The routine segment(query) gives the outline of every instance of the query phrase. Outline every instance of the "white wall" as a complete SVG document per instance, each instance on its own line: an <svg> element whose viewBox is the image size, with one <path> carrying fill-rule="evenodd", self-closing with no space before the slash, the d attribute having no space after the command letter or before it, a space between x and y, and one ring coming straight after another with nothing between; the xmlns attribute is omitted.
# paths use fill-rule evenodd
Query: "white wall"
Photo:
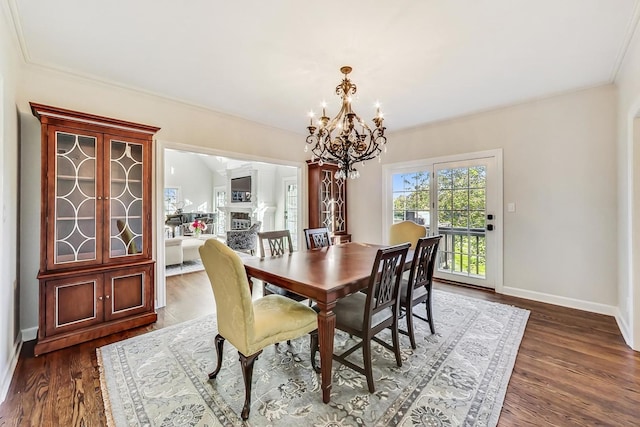
<svg viewBox="0 0 640 427"><path fill-rule="evenodd" d="M0 403L5 399L18 356L21 340L17 319L19 315L18 298L19 300L18 262L16 249L18 242L18 166L19 162L18 155L18 119L16 107L16 93L19 86L19 69L20 65L18 53L14 48L17 44L13 34L7 30L11 28L8 7L5 1L0 6L0 187L0 200L2 205L0 212ZM24 222L20 225L25 226Z"/></svg>
<svg viewBox="0 0 640 427"><path fill-rule="evenodd" d="M620 226L618 232L618 246L620 255L618 260L619 288L617 301L620 311L619 323L626 340L635 350L640 350L640 239L638 239L638 229L640 225L640 183L640 147L640 123L636 117L640 116L640 35L636 34L629 47L616 80L618 88L617 156L618 172L618 215Z"/></svg>
<svg viewBox="0 0 640 427"><path fill-rule="evenodd" d="M616 123L616 87L608 85L430 125L388 135L388 152L383 158L383 164L502 148L504 163L504 202L516 202L516 213L504 213L504 292L529 298L611 314L615 314L617 302L617 249L616 152L615 145ZM348 181L349 230L356 241L382 242L381 166L375 161L369 161L361 170L362 178Z"/></svg>
<svg viewBox="0 0 640 427"><path fill-rule="evenodd" d="M202 161L201 156L196 154L172 150L165 150L165 175L164 187L177 187L180 191L179 202L183 202L183 212L213 212L213 175L211 169Z"/></svg>

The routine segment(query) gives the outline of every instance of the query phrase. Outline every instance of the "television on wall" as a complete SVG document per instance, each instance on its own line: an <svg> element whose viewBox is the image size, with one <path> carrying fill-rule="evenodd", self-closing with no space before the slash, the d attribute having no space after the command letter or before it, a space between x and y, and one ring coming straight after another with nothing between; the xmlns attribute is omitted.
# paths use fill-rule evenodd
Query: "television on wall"
<svg viewBox="0 0 640 427"><path fill-rule="evenodd" d="M240 202L251 202L251 176L244 176L246 177L231 178L231 202L237 203Z"/></svg>

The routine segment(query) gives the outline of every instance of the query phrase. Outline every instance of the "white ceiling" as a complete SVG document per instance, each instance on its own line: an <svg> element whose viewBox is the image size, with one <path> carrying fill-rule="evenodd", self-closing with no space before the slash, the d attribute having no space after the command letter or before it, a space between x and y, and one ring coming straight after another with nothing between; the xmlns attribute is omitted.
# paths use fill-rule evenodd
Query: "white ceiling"
<svg viewBox="0 0 640 427"><path fill-rule="evenodd" d="M303 134L311 108L318 112L321 101L327 101L329 115L334 116L339 108L335 88L342 77L338 69L343 65L353 66L351 78L359 90L353 109L364 118L373 118L375 101L381 102L387 128L391 131L614 81L638 19L638 0L328 0L313 3L299 0L241 1L194 0L187 2L171 0L120 0L98 1L74 0L8 0L20 46L26 62L186 102Z"/></svg>

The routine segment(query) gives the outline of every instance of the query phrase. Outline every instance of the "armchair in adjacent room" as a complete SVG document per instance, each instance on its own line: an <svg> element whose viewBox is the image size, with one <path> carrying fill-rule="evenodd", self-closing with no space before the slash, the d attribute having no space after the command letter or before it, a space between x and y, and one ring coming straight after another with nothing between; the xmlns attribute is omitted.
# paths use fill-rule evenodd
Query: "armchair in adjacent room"
<svg viewBox="0 0 640 427"><path fill-rule="evenodd" d="M226 242L228 247L234 250L243 251L247 251L252 255L254 255L257 245L257 238L261 225L261 221L257 221L245 230L228 230Z"/></svg>

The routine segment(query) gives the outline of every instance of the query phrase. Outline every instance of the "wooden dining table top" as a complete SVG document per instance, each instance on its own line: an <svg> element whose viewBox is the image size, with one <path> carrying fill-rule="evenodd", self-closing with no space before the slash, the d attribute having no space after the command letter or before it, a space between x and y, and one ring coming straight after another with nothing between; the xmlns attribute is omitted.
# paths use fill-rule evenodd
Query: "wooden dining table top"
<svg viewBox="0 0 640 427"><path fill-rule="evenodd" d="M322 302L334 301L366 286L378 249L389 247L386 245L352 242L327 247L300 251L278 257L260 259L256 257L243 259L248 276L271 283L275 283L301 295ZM408 256L407 267L411 262L411 257Z"/></svg>

